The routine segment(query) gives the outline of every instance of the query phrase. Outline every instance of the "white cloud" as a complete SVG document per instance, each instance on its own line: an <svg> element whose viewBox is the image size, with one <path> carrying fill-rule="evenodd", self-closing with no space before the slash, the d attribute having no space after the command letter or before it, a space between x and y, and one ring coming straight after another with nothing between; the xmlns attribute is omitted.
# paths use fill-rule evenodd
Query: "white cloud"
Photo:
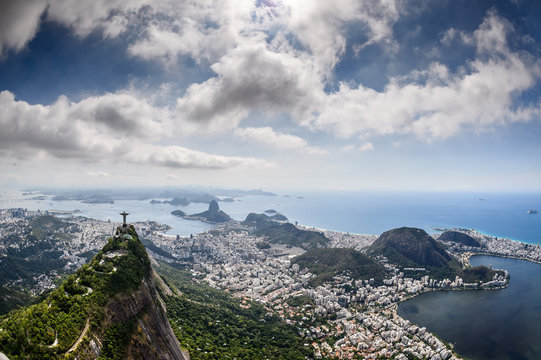
<svg viewBox="0 0 541 360"><path fill-rule="evenodd" d="M318 155L324 154L328 153L325 150L318 147L309 146L306 140L297 136L276 132L270 127L257 128L249 127L247 128L239 128L235 130L235 135L241 138L280 149L293 150L298 150L304 153Z"/></svg>
<svg viewBox="0 0 541 360"><path fill-rule="evenodd" d="M256 38L247 40L211 67L218 75L200 84L192 84L188 89L185 96L178 100L177 109L179 115L190 121L204 125L210 125L213 131L234 128L253 110L260 110L274 113L285 112L301 119L311 112L315 103L324 96L319 78L314 75L309 58L292 55L295 51L279 39L268 45Z"/></svg>
<svg viewBox="0 0 541 360"><path fill-rule="evenodd" d="M129 153L126 157L129 161L135 163L148 164L172 168L187 168L210 169L222 169L238 167L265 167L271 165L267 162L260 159L245 157L235 157L209 154L202 152L193 150L178 146L166 146L142 145Z"/></svg>
<svg viewBox="0 0 541 360"><path fill-rule="evenodd" d="M340 6L331 1L309 1L296 0L287 2L288 9L286 13L290 14L288 27L312 53L323 74L328 75L345 51L346 43L344 32L348 24L355 22L359 22L365 25L367 41L362 44L357 44L357 52L364 46L379 42L388 43L392 38L392 26L399 16L398 7L394 0L371 0L365 1L345 0L340 2Z"/></svg>
<svg viewBox="0 0 541 360"><path fill-rule="evenodd" d="M359 147L358 148L359 151L364 152L369 151L373 151L374 149L374 147L372 143L371 142L367 142Z"/></svg>
<svg viewBox="0 0 541 360"><path fill-rule="evenodd" d="M107 172L101 171L97 170L99 171L89 171L86 173L88 176L95 177L110 177L111 175L111 174Z"/></svg>
<svg viewBox="0 0 541 360"><path fill-rule="evenodd" d="M8 91L1 91L0 96L0 153L7 154L13 158L25 158L40 157L69 158L88 161L126 162L176 168L203 168L218 169L242 166L266 166L266 162L259 159L208 154L178 146L161 146L150 143L154 134L163 134L160 123L151 117L163 113L163 109L153 108L144 101L125 94L108 94L101 97L88 98L78 103L72 103L65 97L61 97L54 103L48 106L28 104L24 101L16 101L14 95Z"/></svg>
<svg viewBox="0 0 541 360"><path fill-rule="evenodd" d="M342 151L347 152L349 152L355 150L356 146L352 144L350 144L342 147Z"/></svg>
<svg viewBox="0 0 541 360"><path fill-rule="evenodd" d="M0 0L0 57L8 49L12 49L19 52L35 35L39 27L39 20L47 5L46 1L42 0L14 1L12 0Z"/></svg>
<svg viewBox="0 0 541 360"><path fill-rule="evenodd" d="M58 22L72 29L77 36L86 36L95 30L102 31L106 37L113 37L118 35L127 29L128 21L133 20L139 10L150 2L143 0L80 0L75 2L68 0L47 0L49 6L47 10L47 19Z"/></svg>
<svg viewBox="0 0 541 360"><path fill-rule="evenodd" d="M491 12L487 16L479 28L472 36L475 40L478 58L470 62L467 67L452 74L445 65L435 63L423 71L414 71L408 77L392 79L382 92L360 85L355 89L342 82L338 91L328 96L319 116L314 116L312 124L317 128L331 130L341 136L348 137L356 135L377 134L411 133L426 139L442 138L454 135L464 128L483 129L507 121L530 120L535 113L536 107L517 110L512 109L516 95L532 87L540 76L540 65L527 57L513 52L507 47L506 36L513 29L507 22Z"/></svg>
<svg viewBox="0 0 541 360"><path fill-rule="evenodd" d="M172 107L157 107L130 92L90 97L74 104L62 97L49 107L14 101L12 93L2 93L0 100L11 104L1 118L20 117L19 113L32 114L17 125L3 124L7 130L0 135L5 152L11 146L23 155L27 150L20 144L45 149L56 156L88 156L88 152L125 153L120 143L129 135L149 142L175 134L218 132L237 128L253 111L261 111L273 115L285 113L300 125L349 137L379 134L412 133L421 138L432 139L451 136L466 128L484 129L506 121L527 121L539 112L539 106L533 105L516 109L514 101L516 96L536 83L541 73L539 63L523 54L513 53L507 45L507 36L514 31L512 25L491 11L477 30L471 34L451 28L443 35L442 43L449 44L458 38L466 44L476 46L477 57L453 73L447 66L437 63L399 78L393 78L381 92L362 85L340 84L339 90L330 94L323 91L332 79L335 66L344 54L348 24L364 24L366 42L357 45L357 49L377 43L393 47L392 27L401 14L400 0L342 1L339 6L330 1L280 1L272 2L224 0L189 1L111 0L59 0L15 2L0 0L4 12L0 12L0 51L10 48L19 50L34 36L44 10L48 20L58 22L72 29L76 35L85 36L94 31L101 31L104 37L114 37L133 29L128 49L131 55L173 66L181 56L189 56L200 64L213 64L209 67L216 75L200 83L193 83ZM203 159L180 149L157 150L155 158L157 163L172 164L171 157ZM289 139L287 134L273 133L278 140ZM17 144L5 134L15 134L21 142ZM296 149L316 149L304 144ZM32 122L31 117L47 120ZM38 131L49 136L38 136Z"/></svg>

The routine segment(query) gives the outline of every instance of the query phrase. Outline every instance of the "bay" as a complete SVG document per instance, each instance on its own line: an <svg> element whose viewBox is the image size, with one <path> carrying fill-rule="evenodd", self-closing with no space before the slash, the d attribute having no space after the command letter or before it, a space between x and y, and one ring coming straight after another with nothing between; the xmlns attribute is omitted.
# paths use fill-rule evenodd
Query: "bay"
<svg viewBox="0 0 541 360"><path fill-rule="evenodd" d="M527 261L487 256L475 256L470 259L472 265L491 265L495 268L507 269L512 277L508 288L497 290L443 291L424 293L399 305L398 311L399 315L437 334L444 340L454 344L456 353L474 360L504 360L541 359L541 265Z"/></svg>
<svg viewBox="0 0 541 360"><path fill-rule="evenodd" d="M434 228L452 228L456 227L473 228L487 234L495 235L532 243L541 242L541 214L526 214L529 209L541 210L541 194L423 193L329 191L328 191L322 192L284 194L279 196L247 196L239 197L233 202L220 202L220 208L236 220L242 220L251 212L262 212L269 209L274 209L288 217L290 221L313 227L353 233L378 234L396 227L409 226L421 228L430 233L435 232ZM86 204L76 201L31 200L31 196L22 196L21 191L0 191L0 208L8 208L19 207L34 210L40 209L81 210L81 215L104 220L119 221L119 212L126 211L130 213L129 221L151 220L170 225L170 234L188 235L211 229L212 225L197 221L188 221L170 214L171 210L180 209L189 214L200 212L208 208L207 204L191 204L185 207L177 207L166 204L151 205L148 200L118 200L113 204Z"/></svg>

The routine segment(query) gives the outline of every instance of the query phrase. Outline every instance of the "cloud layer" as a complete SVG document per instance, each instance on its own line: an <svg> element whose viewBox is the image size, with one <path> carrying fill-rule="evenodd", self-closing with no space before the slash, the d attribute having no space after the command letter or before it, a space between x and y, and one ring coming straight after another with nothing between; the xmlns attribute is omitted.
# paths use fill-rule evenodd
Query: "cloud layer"
<svg viewBox="0 0 541 360"><path fill-rule="evenodd" d="M217 169L241 166L255 166L268 165L265 161L251 158L216 155L189 149L179 146L164 146L152 144L152 140L163 135L164 129L158 118L168 116L166 110L153 107L144 101L128 94L107 94L103 96L87 98L79 103L72 103L65 97L60 97L52 106L31 105L23 101L17 101L10 91L1 91L0 96L0 129L0 152L11 157L21 159L39 156L92 161L126 162L147 165L154 165L175 168L200 168Z"/></svg>
<svg viewBox="0 0 541 360"><path fill-rule="evenodd" d="M16 99L11 91L0 92L0 151L13 157L49 156L97 161L108 158L135 163L177 168L227 168L239 166L266 166L267 162L249 157L214 155L187 148L183 142L190 135L208 138L233 135L236 139L306 154L325 154L329 150L309 145L307 140L270 123L253 125L253 115L263 113L267 119L287 118L289 126L342 138L358 139L357 150L370 152L375 148L367 139L372 136L406 134L429 141L455 136L465 131L481 131L517 121L530 121L540 115L539 99L524 104L518 101L519 96L537 85L541 74L540 60L525 51L518 51L509 45L509 38L519 36L511 24L493 10L488 12L474 32L451 27L441 34L440 52L451 51L456 44L472 49L473 56L454 68L440 61L390 78L382 89L377 90L359 81L336 81L337 68L345 58L348 50L361 58L365 49L376 46L391 57L400 47L393 33L393 27L405 12L404 2L397 0L341 1L340 6L328 1L274 1L192 0L180 2L165 0L52 0L10 1L0 0L0 54L21 51L36 34L42 21L52 21L63 25L82 38L96 32L106 40L120 36L128 42L126 56L155 63L165 71L176 72L182 62L189 61L212 74L205 79L188 85L174 103L158 107L145 98L127 90L87 97L77 103L62 95L54 104L36 106ZM134 143L141 150L133 151Z"/></svg>

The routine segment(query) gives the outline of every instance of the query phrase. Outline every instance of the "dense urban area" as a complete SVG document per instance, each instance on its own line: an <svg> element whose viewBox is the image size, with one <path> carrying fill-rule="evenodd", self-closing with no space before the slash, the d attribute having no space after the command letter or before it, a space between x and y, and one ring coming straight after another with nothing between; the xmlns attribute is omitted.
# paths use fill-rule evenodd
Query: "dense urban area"
<svg viewBox="0 0 541 360"><path fill-rule="evenodd" d="M277 315L285 322L295 327L317 358L365 359L392 358L402 360L410 358L444 360L458 358L451 347L426 330L397 315L397 306L400 302L425 291L499 288L507 286L508 273L503 269L487 281L470 283L458 276L450 279L432 278L424 268L399 267L381 255L376 258L388 275L381 281L373 278L359 279L346 272L332 276L324 281L314 281L317 275L292 260L305 253L306 249L288 244L272 243L266 237L255 232L254 227L235 221L218 225L212 230L186 237L165 235L166 225L148 221L133 224L150 254L156 260L183 265L192 272L193 278L206 283L215 288L224 290L241 299L244 307L249 307L257 301L271 314ZM2 270L1 287L26 287L35 296L55 287L64 274L68 274L84 264L105 245L118 223L95 220L67 212L31 211L20 209L0 209L0 255ZM537 246L485 235L469 229L454 229L473 238L478 242L474 247L458 243L446 243L454 256L464 264L472 254L485 254L510 257L541 262L541 249ZM334 232L297 225L298 230L319 232L329 239L328 248L354 249L362 252L376 240L378 236ZM32 258L37 270L32 274L32 267L24 270L30 274L26 280L16 275L22 263L17 260ZM38 272L46 262L50 267Z"/></svg>

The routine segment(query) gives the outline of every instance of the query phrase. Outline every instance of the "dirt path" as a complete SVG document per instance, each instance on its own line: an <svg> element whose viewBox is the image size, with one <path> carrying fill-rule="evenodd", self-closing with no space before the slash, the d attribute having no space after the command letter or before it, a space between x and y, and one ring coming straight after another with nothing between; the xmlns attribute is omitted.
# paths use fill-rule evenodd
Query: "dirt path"
<svg viewBox="0 0 541 360"><path fill-rule="evenodd" d="M74 351L78 346L83 339L89 329L90 325L90 319L88 318L86 322L85 326L82 332L77 340L70 348L66 353L67 354Z"/></svg>

